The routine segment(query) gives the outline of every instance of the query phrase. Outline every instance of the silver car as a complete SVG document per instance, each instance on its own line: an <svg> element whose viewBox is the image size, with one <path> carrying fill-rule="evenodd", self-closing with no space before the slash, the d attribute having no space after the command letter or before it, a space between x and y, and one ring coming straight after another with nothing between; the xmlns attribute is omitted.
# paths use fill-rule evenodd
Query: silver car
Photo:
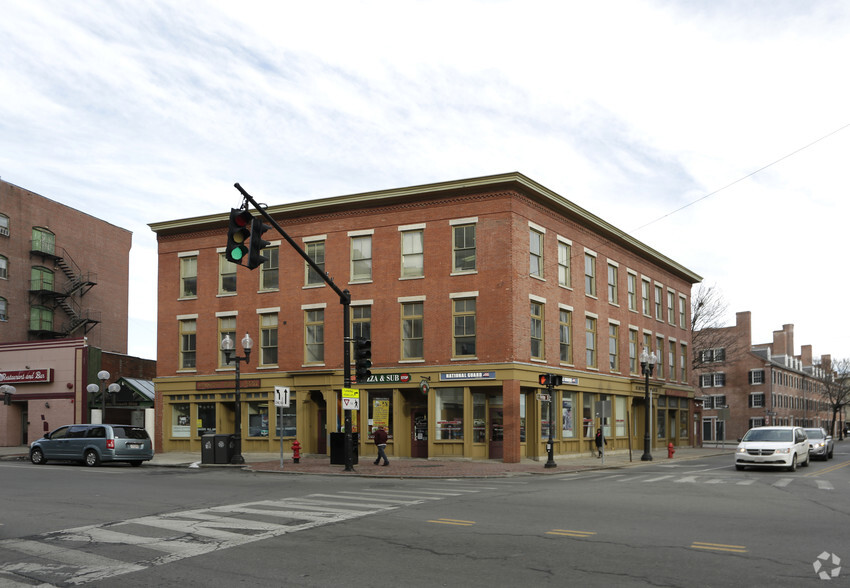
<svg viewBox="0 0 850 588"><path fill-rule="evenodd" d="M805 431L809 440L809 450L811 458L818 458L825 461L833 457L834 447L833 437L826 432L823 428L806 428Z"/></svg>
<svg viewBox="0 0 850 588"><path fill-rule="evenodd" d="M153 458L152 442L145 428L130 425L88 424L63 425L32 443L30 449L30 459L33 464L41 465L51 460L62 460L79 461L88 466L99 466L101 462L114 461L127 462L136 467Z"/></svg>
<svg viewBox="0 0 850 588"><path fill-rule="evenodd" d="M741 439L735 455L735 468L742 471L746 466L783 467L790 471L795 471L798 464L804 467L809 465L809 443L804 429L800 427L786 426L776 426L772 427L758 427L750 429Z"/></svg>

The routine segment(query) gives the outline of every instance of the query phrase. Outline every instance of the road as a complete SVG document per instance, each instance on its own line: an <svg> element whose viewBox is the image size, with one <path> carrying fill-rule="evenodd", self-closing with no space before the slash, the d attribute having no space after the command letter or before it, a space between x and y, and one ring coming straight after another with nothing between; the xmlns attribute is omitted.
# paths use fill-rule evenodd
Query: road
<svg viewBox="0 0 850 588"><path fill-rule="evenodd" d="M74 465L0 462L5 500L0 513L0 586L306 586L521 586L527 584L561 586L795 586L820 584L819 574L835 573L834 554L846 564L830 585L850 585L850 445L836 447L835 459L791 472L757 470L735 471L728 456L570 474L489 479L376 479L341 476L305 476L247 472L232 469L132 468L119 464L92 469Z"/></svg>

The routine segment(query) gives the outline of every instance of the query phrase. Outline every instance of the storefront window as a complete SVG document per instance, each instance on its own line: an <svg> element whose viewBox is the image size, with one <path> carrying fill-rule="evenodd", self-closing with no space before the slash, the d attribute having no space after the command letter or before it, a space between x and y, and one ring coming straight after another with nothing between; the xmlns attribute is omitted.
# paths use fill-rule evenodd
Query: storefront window
<svg viewBox="0 0 850 588"><path fill-rule="evenodd" d="M296 420L296 408L297 404L295 400L295 394L290 395L290 407L276 407L276 413L277 417L276 434L279 437L296 437L297 433Z"/></svg>
<svg viewBox="0 0 850 588"><path fill-rule="evenodd" d="M576 433L575 429L574 398L574 393L570 392L569 393L565 392L562 397L562 438L574 438Z"/></svg>
<svg viewBox="0 0 850 588"><path fill-rule="evenodd" d="M552 402L550 401L541 401L541 438L549 440L550 434L550 429L552 418L551 412ZM551 432L554 439L554 431Z"/></svg>
<svg viewBox="0 0 850 588"><path fill-rule="evenodd" d="M679 436L682 439L686 439L688 436L688 410L681 410L679 414L680 431Z"/></svg>
<svg viewBox="0 0 850 588"><path fill-rule="evenodd" d="M526 442L526 394L520 394L520 442Z"/></svg>
<svg viewBox="0 0 850 588"><path fill-rule="evenodd" d="M191 436L190 415L190 408L189 404L176 404L172 406L172 437L187 438Z"/></svg>
<svg viewBox="0 0 850 588"><path fill-rule="evenodd" d="M659 439L665 439L667 434L666 431L666 425L667 413L666 409L657 409L657 419L656 423L657 437Z"/></svg>
<svg viewBox="0 0 850 588"><path fill-rule="evenodd" d="M596 412L602 422L603 434L608 439L611 435L611 416L610 412L613 407L610 406L611 399L610 395L604 394L606 395L600 395ZM609 403L606 411L603 417L603 402Z"/></svg>
<svg viewBox="0 0 850 588"><path fill-rule="evenodd" d="M594 420L593 413L594 395L586 392L583 396L582 416L584 433L584 438L594 438L595 436Z"/></svg>
<svg viewBox="0 0 850 588"><path fill-rule="evenodd" d="M215 421L215 403L199 403L198 406L197 433L199 437L205 434L213 434L216 432Z"/></svg>
<svg viewBox="0 0 850 588"><path fill-rule="evenodd" d="M268 437L270 424L269 421L268 402L250 402L248 405L248 426L249 428L248 437Z"/></svg>
<svg viewBox="0 0 850 588"><path fill-rule="evenodd" d="M436 390L436 440L463 440L463 413L464 407L463 400L464 392L462 388L445 388Z"/></svg>
<svg viewBox="0 0 850 588"><path fill-rule="evenodd" d="M473 442L478 443L482 443L486 442L486 401L485 394L481 393L473 393Z"/></svg>
<svg viewBox="0 0 850 588"><path fill-rule="evenodd" d="M379 393L369 393L370 400L368 416L370 425L368 433L370 440L373 436L375 431L379 426L383 426L387 432L390 439L392 438L393 425L391 395L388 391Z"/></svg>
<svg viewBox="0 0 850 588"><path fill-rule="evenodd" d="M615 404L614 408L615 430L615 435L619 437L624 437L626 434L626 397L616 397L614 402Z"/></svg>

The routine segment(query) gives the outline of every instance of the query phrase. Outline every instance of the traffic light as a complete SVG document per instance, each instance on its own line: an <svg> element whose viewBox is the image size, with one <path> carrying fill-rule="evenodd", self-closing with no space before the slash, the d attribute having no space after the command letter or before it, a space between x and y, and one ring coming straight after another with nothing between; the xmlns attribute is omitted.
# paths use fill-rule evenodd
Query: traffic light
<svg viewBox="0 0 850 588"><path fill-rule="evenodd" d="M356 377L358 383L365 382L371 375L370 369L372 364L371 359L371 340L361 338L356 340L355 345L355 355Z"/></svg>
<svg viewBox="0 0 850 588"><path fill-rule="evenodd" d="M247 264L248 269L254 269L264 263L268 259L261 254L262 249L268 246L270 243L262 239L262 234L270 229L269 225L264 224L260 218L253 218L251 222L250 241Z"/></svg>
<svg viewBox="0 0 850 588"><path fill-rule="evenodd" d="M563 384L563 376L554 374L550 374L539 374L539 383L541 386L550 387L559 386Z"/></svg>
<svg viewBox="0 0 850 588"><path fill-rule="evenodd" d="M225 256L227 260L237 264L241 264L248 252L247 242L250 237L253 218L249 210L237 209L231 209Z"/></svg>

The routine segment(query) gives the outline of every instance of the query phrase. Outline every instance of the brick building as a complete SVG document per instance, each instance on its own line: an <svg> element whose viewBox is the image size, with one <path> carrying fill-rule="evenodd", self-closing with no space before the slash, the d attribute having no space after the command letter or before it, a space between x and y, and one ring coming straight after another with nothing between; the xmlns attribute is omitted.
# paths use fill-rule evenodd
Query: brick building
<svg viewBox="0 0 850 588"><path fill-rule="evenodd" d="M145 361L127 356L130 232L85 213L4 181L0 180L0 379L16 388L11 406L0 405L0 445L18 445L35 439L49 426L88 421L90 417L86 385L97 381L95 375L109 362L124 367L135 362L132 372L138 373ZM149 365L144 368L151 378L154 368ZM111 372L117 380L123 374Z"/></svg>
<svg viewBox="0 0 850 588"><path fill-rule="evenodd" d="M737 440L750 428L763 425L819 427L829 429L830 419L829 407L823 400L818 381L821 369L813 362L812 345L803 345L799 354L794 354L794 330L791 324L783 325L781 330L774 331L772 343L752 344L751 312L736 313L736 325L716 330L721 336L712 336L711 340L726 343L710 349L695 349L705 367L696 370L703 408L701 414L703 444ZM822 356L821 361L829 362L829 356Z"/></svg>
<svg viewBox="0 0 850 588"><path fill-rule="evenodd" d="M374 425L387 424L391 436L388 453L395 456L493 458L509 461L545 456L551 421L555 455L589 452L596 426L604 426L610 450L641 446L646 412L638 356L644 345L663 358L651 381L655 406L653 438L658 444L692 444L692 389L689 370L689 298L698 275L519 173L500 175L273 206L266 209L288 235L351 295L351 334L372 339L372 378L359 384L361 409L353 412L353 427L361 434L361 453L374 451L367 438ZM200 451L201 434L234 432L234 366L226 364L219 344L226 334L238 342L247 331L256 343L249 362L241 365L243 451L276 451L280 437L298 439L306 453L327 453L329 433L342 428L343 337L342 308L339 298L275 231L266 232L268 262L253 272L225 260L227 213L150 224L157 234L159 255L157 401L159 445L167 450ZM555 373L565 379L549 400L540 399L539 373ZM271 399L275 385L289 387L295 400L279 417ZM598 417L599 401L610 403L610 417Z"/></svg>

